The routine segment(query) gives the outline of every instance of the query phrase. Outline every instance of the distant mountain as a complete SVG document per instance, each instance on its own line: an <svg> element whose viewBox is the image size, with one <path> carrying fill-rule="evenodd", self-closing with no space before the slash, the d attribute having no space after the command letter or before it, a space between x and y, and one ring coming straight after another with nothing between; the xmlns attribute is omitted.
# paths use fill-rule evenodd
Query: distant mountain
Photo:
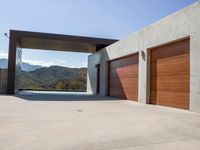
<svg viewBox="0 0 200 150"><path fill-rule="evenodd" d="M36 65L30 65L32 64L22 62L22 70L25 71L33 71L37 69L41 68L44 66Z"/></svg>
<svg viewBox="0 0 200 150"><path fill-rule="evenodd" d="M25 71L32 71L37 69L42 68L42 66L36 65L30 65L32 64L22 62L22 70ZM6 69L8 65L8 60L6 59L0 59L0 68Z"/></svg>
<svg viewBox="0 0 200 150"><path fill-rule="evenodd" d="M20 80L20 85L21 89L25 89L42 90L58 90L77 91L86 91L86 87L87 69L85 68L72 68L57 66L53 66L49 67L45 67L37 69L33 71L28 72L22 71L22 72Z"/></svg>
<svg viewBox="0 0 200 150"><path fill-rule="evenodd" d="M20 89L41 90L55 90L76 91L86 91L87 72L87 68L72 68L57 66L45 67L33 65L31 65L27 63L22 63L22 71L20 77L20 86L19 84ZM8 60L6 59L0 59L0 68L4 68L3 69L7 68Z"/></svg>

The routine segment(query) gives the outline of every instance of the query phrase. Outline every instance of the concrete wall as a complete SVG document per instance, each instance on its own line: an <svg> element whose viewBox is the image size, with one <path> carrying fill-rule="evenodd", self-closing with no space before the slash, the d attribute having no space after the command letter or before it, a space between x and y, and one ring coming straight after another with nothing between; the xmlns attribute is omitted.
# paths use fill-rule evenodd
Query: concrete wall
<svg viewBox="0 0 200 150"><path fill-rule="evenodd" d="M149 96L149 66L148 68L149 62L148 49L159 46L179 40L190 36L190 111L200 112L200 49L200 1L197 2L169 16L141 30L131 35L125 39L123 39L105 48L100 51L93 54L88 57L88 93L96 94L96 71L95 64L101 64L100 83L100 95L107 95L107 71L106 62L120 57L139 52L139 84L138 82L139 92L138 94L139 98L139 102L144 103L148 103L149 101L148 94ZM142 50L145 53L142 56Z"/></svg>

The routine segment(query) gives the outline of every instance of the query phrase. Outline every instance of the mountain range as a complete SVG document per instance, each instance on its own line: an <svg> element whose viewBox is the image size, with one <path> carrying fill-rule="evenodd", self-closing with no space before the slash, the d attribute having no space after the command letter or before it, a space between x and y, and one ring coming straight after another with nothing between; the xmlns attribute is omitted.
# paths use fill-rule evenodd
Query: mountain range
<svg viewBox="0 0 200 150"><path fill-rule="evenodd" d="M36 65L30 65L32 64L22 62L22 70L25 71L32 71L43 67L44 66ZM5 69L8 67L8 59L0 59L0 68Z"/></svg>
<svg viewBox="0 0 200 150"><path fill-rule="evenodd" d="M58 66L43 67L41 66L33 65L26 63L22 63L22 69L19 81L19 88L23 90L54 90L75 91L82 91L82 92L86 91L87 72L87 68L73 68ZM8 59L0 59L0 68L2 68L6 71Z"/></svg>
<svg viewBox="0 0 200 150"><path fill-rule="evenodd" d="M33 71L28 71L30 72L23 71L21 72L20 81L20 89L24 89L41 90L58 90L77 91L86 91L87 71L87 69L85 68L72 68L57 66L53 66L49 67L45 67L37 69Z"/></svg>

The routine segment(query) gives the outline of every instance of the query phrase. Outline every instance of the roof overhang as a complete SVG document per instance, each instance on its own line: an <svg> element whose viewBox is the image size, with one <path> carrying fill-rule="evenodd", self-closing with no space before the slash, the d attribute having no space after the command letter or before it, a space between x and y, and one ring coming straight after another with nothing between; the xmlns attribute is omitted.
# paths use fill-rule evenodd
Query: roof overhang
<svg viewBox="0 0 200 150"><path fill-rule="evenodd" d="M10 38L15 38L18 42L19 43L21 48L36 49L48 50L61 51L83 52L88 53L93 53L102 49L118 41L119 40L111 39L107 39L90 37L78 36L68 35L54 34L46 33L34 32L24 31L14 30L10 30Z"/></svg>

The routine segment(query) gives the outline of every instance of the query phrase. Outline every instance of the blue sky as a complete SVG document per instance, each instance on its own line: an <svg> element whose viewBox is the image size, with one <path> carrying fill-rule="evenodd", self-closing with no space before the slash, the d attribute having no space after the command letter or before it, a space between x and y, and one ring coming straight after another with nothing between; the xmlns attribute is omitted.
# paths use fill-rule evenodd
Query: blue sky
<svg viewBox="0 0 200 150"><path fill-rule="evenodd" d="M5 32L9 33L9 29L14 29L31 31L44 32L63 34L77 35L97 37L108 38L121 39L138 30L190 4L198 0L16 0L1 0L0 11L0 18L1 22L0 27L0 57L3 58L7 57L8 49L8 40L4 35ZM38 64L46 66L55 65L59 65L73 67L82 67L87 65L87 58L88 54L84 54L72 53L39 51L27 50L23 50L23 61L29 62L33 64Z"/></svg>

